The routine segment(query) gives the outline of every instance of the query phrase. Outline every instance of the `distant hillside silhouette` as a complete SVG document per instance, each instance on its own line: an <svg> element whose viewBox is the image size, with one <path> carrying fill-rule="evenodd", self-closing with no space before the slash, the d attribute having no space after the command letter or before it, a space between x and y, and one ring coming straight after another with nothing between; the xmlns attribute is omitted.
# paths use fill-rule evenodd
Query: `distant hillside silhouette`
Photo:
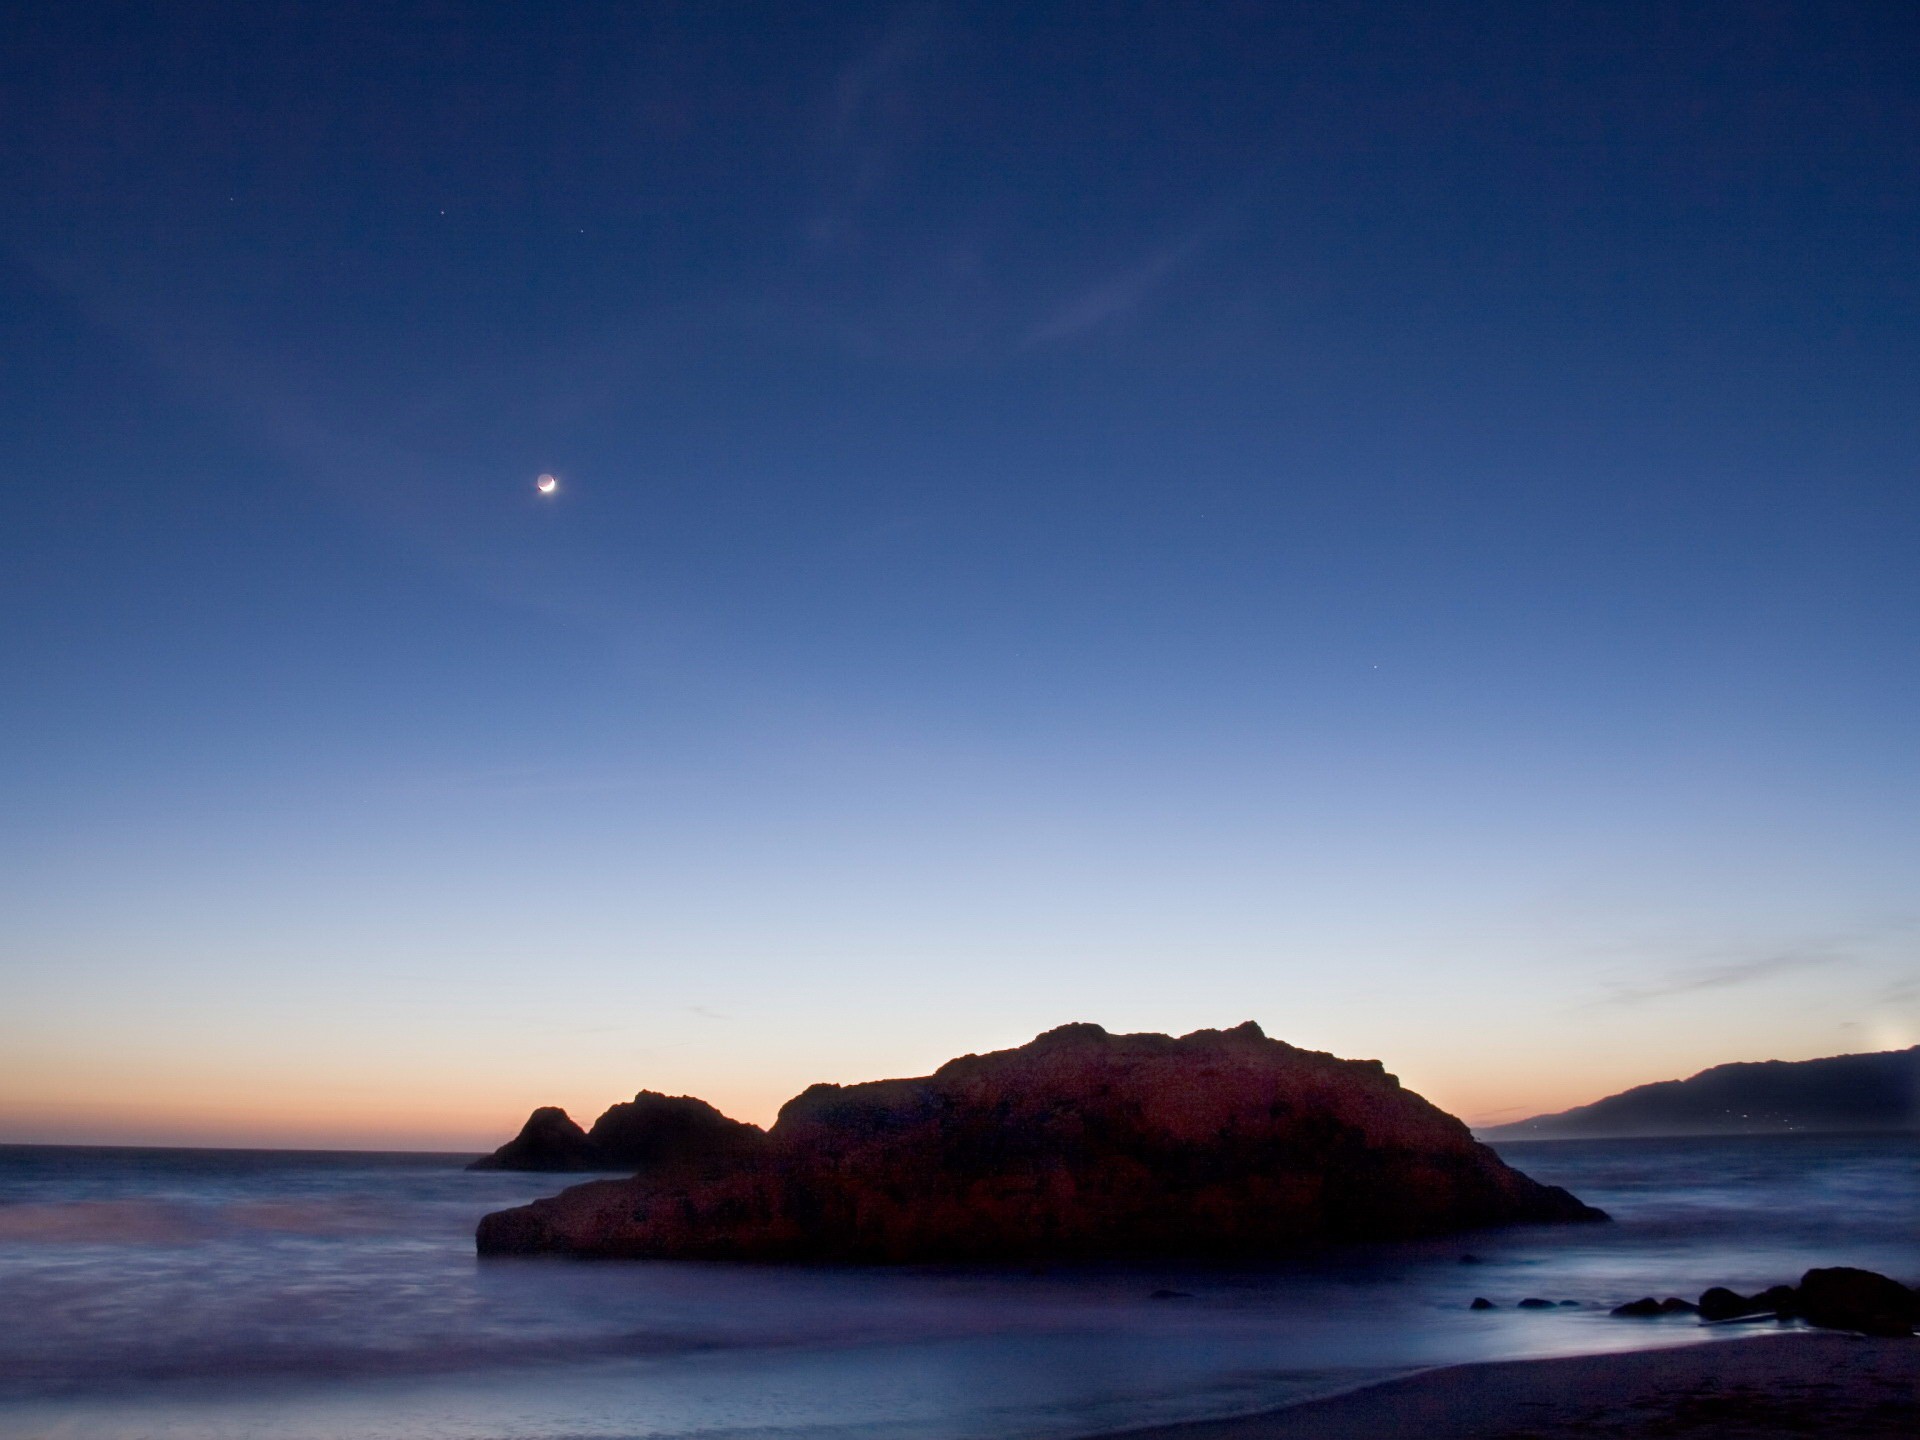
<svg viewBox="0 0 1920 1440"><path fill-rule="evenodd" d="M1900 1131L1920 1130L1920 1045L1905 1050L1841 1056L1797 1062L1768 1061L1722 1064L1685 1079L1642 1085L1584 1106L1478 1131L1484 1140L1725 1134Z"/></svg>

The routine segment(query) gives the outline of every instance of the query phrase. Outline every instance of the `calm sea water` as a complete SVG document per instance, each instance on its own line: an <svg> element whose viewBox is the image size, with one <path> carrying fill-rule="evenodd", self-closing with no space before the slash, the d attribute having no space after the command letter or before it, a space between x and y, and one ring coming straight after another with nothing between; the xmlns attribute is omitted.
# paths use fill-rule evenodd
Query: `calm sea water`
<svg viewBox="0 0 1920 1440"><path fill-rule="evenodd" d="M1758 1288L1819 1264L1850 1263L1920 1279L1920 1146L1911 1138L1531 1142L1501 1147L1513 1164L1613 1212L1614 1226L1530 1228L1414 1245L1351 1250L1262 1269L849 1270L475 1259L470 1236L480 1214L558 1188L552 1177L465 1173L461 1157L0 1147L0 1436L278 1440L555 1440L653 1436L1035 1440L1261 1409L1426 1365L1713 1340L1754 1328L1611 1320L1605 1308L1646 1293L1694 1295L1713 1282ZM1580 1303L1543 1312L1511 1308L1528 1295ZM1465 1309L1475 1294L1500 1302L1493 1313ZM1191 1299L1149 1299L1156 1288L1188 1292Z"/></svg>

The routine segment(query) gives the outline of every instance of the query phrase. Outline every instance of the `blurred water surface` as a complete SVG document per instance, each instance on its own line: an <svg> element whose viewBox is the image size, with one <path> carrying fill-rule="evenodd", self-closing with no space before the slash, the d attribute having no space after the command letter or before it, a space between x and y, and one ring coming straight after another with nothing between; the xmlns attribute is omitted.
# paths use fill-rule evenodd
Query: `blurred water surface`
<svg viewBox="0 0 1920 1440"><path fill-rule="evenodd" d="M1711 1283L1759 1288L1818 1264L1852 1263L1920 1280L1920 1143L1906 1136L1509 1143L1499 1148L1513 1164L1612 1212L1612 1226L1533 1227L1417 1244L1346 1249L1256 1268L858 1269L475 1259L471 1232L481 1213L557 1189L555 1177L464 1172L462 1156L0 1146L0 1435L233 1440L550 1440L652 1436L1037 1440L1260 1409L1422 1366L1723 1339L1755 1328L1611 1320L1607 1307L1645 1293L1694 1295ZM1543 1312L1513 1309L1525 1295L1580 1302ZM1502 1308L1470 1313L1475 1294Z"/></svg>

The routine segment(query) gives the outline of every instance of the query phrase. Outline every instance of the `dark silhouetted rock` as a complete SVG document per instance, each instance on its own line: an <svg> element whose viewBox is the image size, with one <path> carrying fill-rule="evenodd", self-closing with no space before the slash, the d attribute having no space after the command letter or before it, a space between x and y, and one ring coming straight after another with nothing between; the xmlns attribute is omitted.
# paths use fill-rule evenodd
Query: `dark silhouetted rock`
<svg viewBox="0 0 1920 1440"><path fill-rule="evenodd" d="M1466 1253L1458 1256L1458 1263L1464 1265L1476 1265L1485 1263L1480 1256L1470 1253Z"/></svg>
<svg viewBox="0 0 1920 1440"><path fill-rule="evenodd" d="M1092 1024L1061 1027L1017 1049L956 1059L926 1078L812 1087L787 1103L764 1142L727 1164L589 1184L483 1220L476 1239L481 1253L546 1252L602 1256L887 1262L1197 1255L1250 1258L1326 1242L1405 1238L1501 1224L1605 1219L1563 1190L1536 1183L1475 1142L1463 1124L1405 1089L1375 1061L1347 1061L1272 1041L1251 1023L1229 1031L1115 1036Z"/></svg>
<svg viewBox="0 0 1920 1440"><path fill-rule="evenodd" d="M1557 1302L1560 1307L1567 1308L1577 1308L1581 1302L1574 1300L1562 1300Z"/></svg>
<svg viewBox="0 0 1920 1440"><path fill-rule="evenodd" d="M1189 1292L1161 1288L1151 1292L1148 1298L1155 1301L1188 1300L1195 1297Z"/></svg>
<svg viewBox="0 0 1920 1440"><path fill-rule="evenodd" d="M1485 1297L1474 1297L1468 1309L1475 1310L1489 1310L1498 1308L1496 1304Z"/></svg>
<svg viewBox="0 0 1920 1440"><path fill-rule="evenodd" d="M1613 1308L1609 1313L1615 1317L1635 1318L1657 1318L1667 1313L1662 1307L1661 1302L1649 1296Z"/></svg>
<svg viewBox="0 0 1920 1440"><path fill-rule="evenodd" d="M505 1170L559 1172L608 1168L598 1148L564 1110L556 1107L543 1107L533 1111L517 1136L490 1155L468 1165L468 1170Z"/></svg>
<svg viewBox="0 0 1920 1440"><path fill-rule="evenodd" d="M536 1110L515 1140L467 1168L477 1170L570 1171L636 1171L734 1161L752 1152L766 1137L758 1127L731 1119L695 1097L673 1097L641 1090L632 1101L613 1105L585 1133L560 1108L546 1107Z"/></svg>
<svg viewBox="0 0 1920 1440"><path fill-rule="evenodd" d="M701 1099L685 1096L671 1097L643 1089L632 1101L613 1105L592 1126L587 1138L618 1167L638 1170L736 1159L752 1153L766 1138L758 1126L731 1119Z"/></svg>
<svg viewBox="0 0 1920 1440"><path fill-rule="evenodd" d="M1720 1065L1685 1079L1645 1084L1574 1109L1482 1130L1482 1137L1495 1142L1537 1138L1899 1131L1920 1130L1920 1045L1905 1050L1841 1056L1797 1062L1769 1061Z"/></svg>
<svg viewBox="0 0 1920 1440"><path fill-rule="evenodd" d="M1896 1281L1872 1271L1848 1267L1812 1269L1803 1276L1797 1291L1800 1314L1812 1325L1851 1330L1873 1335L1894 1336L1912 1335L1915 1320L1920 1317L1920 1295Z"/></svg>
<svg viewBox="0 0 1920 1440"><path fill-rule="evenodd" d="M1519 1301L1517 1308L1524 1309L1548 1309L1555 1308L1555 1302L1550 1300L1538 1297L1527 1297Z"/></svg>
<svg viewBox="0 0 1920 1440"><path fill-rule="evenodd" d="M1657 1318L1680 1314L1698 1314L1698 1306L1674 1296L1659 1301L1651 1297L1645 1297L1611 1309L1610 1313L1615 1316L1634 1318Z"/></svg>
<svg viewBox="0 0 1920 1440"><path fill-rule="evenodd" d="M1781 1319L1795 1318L1799 1312L1798 1293L1794 1287L1785 1285L1774 1285L1754 1297L1756 1305L1773 1313Z"/></svg>
<svg viewBox="0 0 1920 1440"><path fill-rule="evenodd" d="M1741 1295L1724 1287L1710 1287L1698 1300L1698 1312L1706 1321L1719 1321L1769 1313L1769 1308L1753 1298Z"/></svg>

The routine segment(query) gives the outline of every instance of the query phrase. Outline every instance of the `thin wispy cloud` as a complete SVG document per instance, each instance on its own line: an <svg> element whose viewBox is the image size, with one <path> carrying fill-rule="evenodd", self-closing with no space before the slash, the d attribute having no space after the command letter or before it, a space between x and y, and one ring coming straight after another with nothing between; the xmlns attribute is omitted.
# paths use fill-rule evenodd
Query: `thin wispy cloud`
<svg viewBox="0 0 1920 1440"><path fill-rule="evenodd" d="M835 84L827 137L832 145L846 148L871 137L874 125L896 119L903 100L902 80L931 46L940 18L940 6L924 3L904 6L888 23L879 41L844 68Z"/></svg>
<svg viewBox="0 0 1920 1440"><path fill-rule="evenodd" d="M1830 949L1792 949L1716 964L1686 968L1659 979L1638 983L1613 983L1609 994L1594 1003L1609 1006L1631 1007L1707 991L1730 989L1763 982L1785 975L1843 965L1852 957Z"/></svg>
<svg viewBox="0 0 1920 1440"><path fill-rule="evenodd" d="M1060 306L1027 333L1023 343L1029 347L1065 341L1098 328L1140 307L1159 287L1193 261L1222 228L1223 216L1215 214L1149 253L1125 269L1110 276Z"/></svg>
<svg viewBox="0 0 1920 1440"><path fill-rule="evenodd" d="M658 656L663 669L679 672L678 656L689 652L685 616L668 619L582 572L532 558L504 538L497 509L474 504L476 491L496 497L517 480L477 481L466 467L384 437L373 418L322 405L298 363L211 317L113 277L105 266L86 267L67 257L32 253L20 257L80 315L144 360L166 383L226 417L237 432L330 496L385 542L492 602L616 641L635 657Z"/></svg>
<svg viewBox="0 0 1920 1440"><path fill-rule="evenodd" d="M1884 1006L1902 1004L1920 999L1920 975L1913 975L1894 980L1874 998L1876 1004Z"/></svg>
<svg viewBox="0 0 1920 1440"><path fill-rule="evenodd" d="M833 85L821 131L818 160L823 174L817 206L808 226L809 239L827 249L849 240L856 229L860 210L888 177L913 126L917 74L935 48L943 18L941 7L928 2L905 6L890 19L878 41L859 54L842 69Z"/></svg>

